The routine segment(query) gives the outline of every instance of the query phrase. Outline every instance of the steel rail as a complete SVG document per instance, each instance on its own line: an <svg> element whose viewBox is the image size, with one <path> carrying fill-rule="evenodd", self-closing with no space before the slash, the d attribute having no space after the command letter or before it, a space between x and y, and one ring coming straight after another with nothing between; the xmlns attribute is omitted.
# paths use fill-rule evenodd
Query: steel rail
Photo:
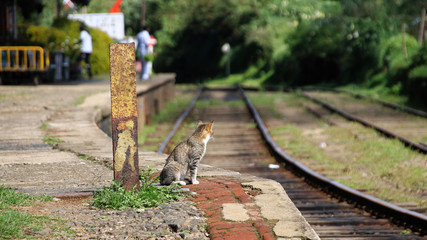
<svg viewBox="0 0 427 240"><path fill-rule="evenodd" d="M188 115L191 111L195 105L200 95L204 88L204 86L200 86L197 90L195 95L193 99L186 109L179 117L175 123L173 128L169 134L165 139L161 145L158 150L158 153L163 153L166 147L179 128L183 121Z"/></svg>
<svg viewBox="0 0 427 240"><path fill-rule="evenodd" d="M356 98L362 99L366 99L370 101L377 102L384 106L397 110L403 111L414 115L422 117L427 118L427 112L413 108L401 105L388 102L378 99L370 97L357 93L356 93L346 90L327 88L321 87L323 88L313 87L305 87L300 89L307 91L325 91L341 93L345 93L350 95Z"/></svg>
<svg viewBox="0 0 427 240"><path fill-rule="evenodd" d="M372 196L365 194L326 177L314 171L293 158L282 150L279 146L272 138L257 111L250 101L243 89L239 85L239 89L249 110L254 118L263 137L273 155L280 161L285 163L287 168L289 168L305 178L308 183L337 198L354 205L359 208L371 213L373 216L387 217L394 223L408 228L423 235L427 235L427 216L416 212L405 209Z"/></svg>
<svg viewBox="0 0 427 240"><path fill-rule="evenodd" d="M417 143L414 142L404 137L398 135L390 131L357 117L337 108L336 108L329 104L323 101L313 97L305 93L301 93L302 95L303 96L312 101L320 105L333 112L337 113L347 119L351 121L353 121L358 122L367 127L368 127L372 128L381 133L385 136L390 138L394 138L400 140L406 146L419 151L424 154L427 154L427 147L421 144Z"/></svg>

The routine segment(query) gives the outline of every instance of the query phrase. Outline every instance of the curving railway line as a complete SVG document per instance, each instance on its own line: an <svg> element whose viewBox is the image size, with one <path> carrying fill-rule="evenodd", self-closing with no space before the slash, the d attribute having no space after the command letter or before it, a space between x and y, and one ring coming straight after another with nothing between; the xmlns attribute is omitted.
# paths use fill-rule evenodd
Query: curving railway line
<svg viewBox="0 0 427 240"><path fill-rule="evenodd" d="M427 113L413 109L401 107L402 106L394 105L384 102L379 102L382 104L373 104L368 100L362 99L361 95L352 96L344 93L339 93L328 91L304 91L302 95L332 112L336 113L351 121L359 122L363 125L374 129L387 137L398 139L407 146L420 152L426 154L427 152L427 145L423 142L427 140ZM419 117L414 117L408 114L396 110L396 109L411 113ZM361 100L355 101L355 97ZM402 122L406 122L403 126Z"/></svg>
<svg viewBox="0 0 427 240"><path fill-rule="evenodd" d="M215 120L215 131L214 140L210 141L207 152L202 163L253 175L276 180L282 185L291 199L322 239L426 239L425 235L427 230L427 216L404 209L356 191L312 171L282 151L269 135L268 131L257 111L250 102L243 89L204 89L200 88L187 110L178 120L173 130L161 147L159 152L168 152L170 143L182 122L194 123L198 118L206 121ZM204 102L203 107L197 107L196 102ZM193 129L189 128L186 133L187 137Z"/></svg>

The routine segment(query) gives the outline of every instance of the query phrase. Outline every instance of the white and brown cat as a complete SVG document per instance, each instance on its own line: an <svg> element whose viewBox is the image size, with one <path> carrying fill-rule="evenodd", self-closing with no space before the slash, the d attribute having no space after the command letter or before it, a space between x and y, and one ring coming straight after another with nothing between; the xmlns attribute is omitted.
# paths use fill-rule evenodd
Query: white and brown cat
<svg viewBox="0 0 427 240"><path fill-rule="evenodd" d="M199 184L196 178L199 164L205 154L208 141L213 137L213 121L207 124L203 124L203 122L199 120L195 131L189 138L178 144L166 160L166 162L160 175L160 184L164 185L168 185L176 183L182 185L186 185L185 178L188 172L190 172L191 184Z"/></svg>

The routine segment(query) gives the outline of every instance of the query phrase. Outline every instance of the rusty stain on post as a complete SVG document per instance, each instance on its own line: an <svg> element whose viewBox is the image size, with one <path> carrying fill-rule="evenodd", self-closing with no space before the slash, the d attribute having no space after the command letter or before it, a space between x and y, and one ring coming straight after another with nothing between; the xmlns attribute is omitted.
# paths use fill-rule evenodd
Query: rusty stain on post
<svg viewBox="0 0 427 240"><path fill-rule="evenodd" d="M128 44L110 44L110 64L111 96L112 130L114 180L122 183L125 189L128 190L135 186L139 186L139 173L138 158L137 135L137 121L138 117L137 106L136 81L135 62L135 47L133 42Z"/></svg>

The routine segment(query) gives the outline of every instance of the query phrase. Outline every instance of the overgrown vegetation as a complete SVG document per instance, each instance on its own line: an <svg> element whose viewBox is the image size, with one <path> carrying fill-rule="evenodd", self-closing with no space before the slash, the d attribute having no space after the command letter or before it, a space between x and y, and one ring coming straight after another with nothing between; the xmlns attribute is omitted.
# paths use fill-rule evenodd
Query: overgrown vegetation
<svg viewBox="0 0 427 240"><path fill-rule="evenodd" d="M44 195L40 196L33 196L17 192L10 188L0 185L0 239L30 239L34 238L34 233L43 229L49 229L53 237L56 234L64 237L74 235L70 228L66 226L64 222L57 219L46 216L33 216L29 214L20 212L14 208L21 206L26 206L36 204L40 202L54 200L51 196Z"/></svg>
<svg viewBox="0 0 427 240"><path fill-rule="evenodd" d="M35 18L36 14L29 16L27 20L20 19L21 23L18 28L18 40L13 40L0 38L0 44L6 45L25 46L40 46L52 53L59 51L64 53L69 58L70 70L70 77L73 79L79 77L80 71L78 59L80 51L80 44L78 44L80 33L79 27L82 22L67 19L66 17L62 17L53 19L51 15L43 15L49 13L48 8L52 4L47 2L45 9L39 14L43 17L38 17L45 20L29 20ZM89 28L88 32L92 35L93 52L90 59L93 74L105 73L109 71L109 56L108 54L109 44L114 41L105 33L96 28ZM27 0L22 1L27 2Z"/></svg>
<svg viewBox="0 0 427 240"><path fill-rule="evenodd" d="M427 78L427 58L426 41L422 44L416 41L419 31L421 10L427 6L424 0L401 0L397 1L381 0L366 1L362 0L229 0L222 1L198 0L182 1L146 0L146 23L158 40L155 50L156 56L153 64L155 72L177 72L177 82L204 82L210 79L221 77L216 83L224 82L241 83L263 88L273 87L277 89L292 86L323 84L333 86L350 84L370 88L378 87L390 93L408 96L408 102L426 102ZM23 8L24 22L37 22L43 25L53 26L50 30L40 29L40 38L55 36L53 43L61 49L67 51L76 36L75 27L69 28L56 24L63 20L53 19L55 5L51 1L43 0L44 7L38 17L28 13L29 7ZM141 19L141 0L122 0L121 9L125 16L125 27L127 36L137 36ZM101 45L108 39L100 38L94 29L95 45L102 52L94 52L92 60L95 73L102 72L108 67L106 53L107 45ZM115 1L92 0L87 8L88 13L107 12L111 8ZM226 42L231 46L230 56L231 70L234 76L225 77L226 56L220 49ZM19 0L30 6L35 4L27 0ZM406 31L403 35L402 25Z"/></svg>
<svg viewBox="0 0 427 240"><path fill-rule="evenodd" d="M409 149L403 145L400 141L387 139L382 136L372 129L366 128L359 124L355 123L344 126L330 126L319 119L306 117L309 113L299 113L294 109L302 109L307 100L296 94L257 94L249 93L251 100L262 113L263 118L270 119L283 120L282 124L269 130L275 141L289 154L314 170L355 189L359 189L379 198L396 204L408 202L414 202L421 206L426 206L427 202L421 197L426 185L424 180L426 173L425 163L427 157ZM287 118L281 113L280 108L293 112L293 120ZM276 100L281 99L288 104L285 106Z"/></svg>
<svg viewBox="0 0 427 240"><path fill-rule="evenodd" d="M351 84L368 88L379 87L390 93L409 96L408 101L427 102L424 93L427 89L426 44L420 46L416 39L419 29L420 10L426 6L425 1L417 0L388 1L384 0L367 1L359 0L264 0L260 1L242 0L230 0L215 2L207 0L177 1L157 1L147 1L147 9L150 13L147 17L147 21L158 41L154 66L156 72L177 72L177 82L203 82L216 77L215 83L242 83L252 86L282 88L305 85L324 84L331 86ZM135 35L138 30L136 24L139 20L140 1L128 0L122 9L132 18L127 25L127 31ZM224 78L226 57L221 51L221 46L225 43L231 44L231 72L235 75ZM405 46L403 46L402 25L405 25Z"/></svg>
<svg viewBox="0 0 427 240"><path fill-rule="evenodd" d="M93 206L106 209L111 208L109 209L143 208L147 208L160 205L161 204L176 200L182 196L182 191L179 185L162 186L162 188L154 185L159 181L159 177L152 177L155 172L152 168L148 167L141 171L140 176L140 187L138 190L137 188L127 191L123 187L120 183L113 181L112 187L105 187L101 190L95 192L93 198Z"/></svg>
<svg viewBox="0 0 427 240"><path fill-rule="evenodd" d="M17 192L11 188L0 185L0 209L8 209L13 206L25 206L34 204L40 201L52 201L53 199L51 196L47 195L36 196L30 195L25 194Z"/></svg>
<svg viewBox="0 0 427 240"><path fill-rule="evenodd" d="M80 44L76 44L79 40L80 32L79 27L81 22L69 20L65 18L61 18L59 19L55 19L51 26L41 26L29 25L25 28L25 32L22 37L28 40L31 44L42 46L50 51L63 51L65 55L70 58L70 64L71 75L75 72L78 67L77 62L80 51ZM93 48L93 52L90 59L92 70L94 74L98 74L108 72L109 68L109 58L108 54L109 44L114 41L105 33L97 29L89 28L89 31L92 37Z"/></svg>

